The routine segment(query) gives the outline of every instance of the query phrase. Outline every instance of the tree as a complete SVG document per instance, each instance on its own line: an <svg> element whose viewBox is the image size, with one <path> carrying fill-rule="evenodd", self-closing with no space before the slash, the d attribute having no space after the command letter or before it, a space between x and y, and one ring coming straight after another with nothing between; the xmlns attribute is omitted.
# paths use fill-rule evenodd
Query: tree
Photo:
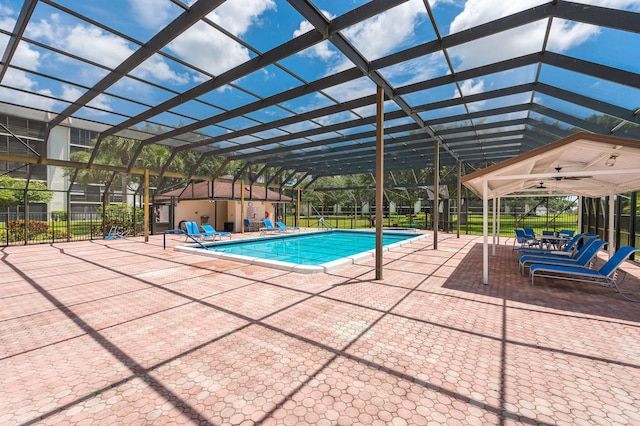
<svg viewBox="0 0 640 426"><path fill-rule="evenodd" d="M28 181L21 179L15 179L5 175L0 175L0 206L4 209L9 207L23 205L25 200L24 197L24 190ZM31 180L29 183L29 189L27 192L27 196L30 203L48 203L53 196L53 193L48 191L46 186L43 182Z"/></svg>

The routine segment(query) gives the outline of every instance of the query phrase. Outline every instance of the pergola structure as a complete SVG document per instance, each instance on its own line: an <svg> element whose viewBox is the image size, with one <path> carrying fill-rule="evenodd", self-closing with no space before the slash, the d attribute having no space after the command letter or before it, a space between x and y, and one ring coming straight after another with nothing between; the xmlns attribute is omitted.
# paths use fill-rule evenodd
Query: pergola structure
<svg viewBox="0 0 640 426"><path fill-rule="evenodd" d="M496 204L501 197L512 197L536 195L541 196L573 196L597 198L608 197L611 201L616 194L638 191L640 187L640 175L638 165L640 158L640 145L633 140L586 133L578 133L467 175L461 181L483 200L483 232L484 236L483 259L484 266L483 275L483 283L488 285L488 200L493 199L494 236L493 254L495 257L496 213ZM616 246L614 228L614 203L609 202L608 245L609 256L613 255ZM580 201L577 206L583 207Z"/></svg>
<svg viewBox="0 0 640 426"><path fill-rule="evenodd" d="M633 1L624 10L594 6L588 1L530 1L499 10L473 26L453 25L441 5L433 1L390 0L365 2L357 7L307 0L262 2L262 26L240 34L230 19L225 19L241 1L170 1L158 6L166 16L156 29L143 28L131 13L112 13L113 2L88 2L26 0L0 30L2 113L10 113L16 106L38 110L50 130L77 117L96 122L101 137L121 135L142 140L142 144L165 144L176 152L187 150L281 168L288 176L293 171L315 177L375 171L375 87L383 88L385 99L385 170L433 167L435 141L443 148L440 165L488 163L504 160L566 136L579 130L628 137L638 137L640 64L631 49L638 44L640 15ZM389 24L414 26L415 35L379 53L359 44L370 26ZM180 48L206 49L207 44L223 44L226 51L241 50L246 60L239 63L218 59L215 66ZM591 33L593 48L572 50L563 44L563 29L579 26ZM315 60L311 51L323 48L341 61L334 69L309 70ZM521 52L509 51L511 38L535 38ZM90 45L106 39L121 52L93 51ZM487 47L486 60L468 61L462 54ZM278 19L300 26L299 32L277 28ZM410 16L409 9L419 22L393 22L394 17ZM614 35L625 40L624 46L606 44ZM23 60L28 52L41 57L41 62ZM384 38L390 29L376 27L377 37ZM42 29L45 24L61 35L55 38ZM268 76L267 84L252 84L262 75ZM74 30L87 38L72 41ZM414 70L428 66L430 72L420 73ZM588 120L594 114L607 120Z"/></svg>
<svg viewBox="0 0 640 426"><path fill-rule="evenodd" d="M71 126L80 122L100 133L89 164L67 164L79 168L95 166L96 153L105 137L117 135L142 141L125 170L141 171L137 158L145 145L162 144L173 152L158 174L166 174L173 159L182 151L196 151L203 159L214 155L276 169L283 185L310 185L317 177L376 172L379 187L383 172L449 165L484 165L506 160L580 131L640 139L640 65L634 47L640 45L640 8L635 0L612 2L608 8L595 1L535 0L513 2L469 1L464 4L431 0L383 0L344 2L313 0L238 0L158 1L152 11L140 7L146 2L46 0L11 1L0 24L0 114L26 116L46 122L45 150L22 157L0 152L0 160L53 165L46 146L50 134L57 126ZM182 172L184 177L199 176L197 167Z"/></svg>

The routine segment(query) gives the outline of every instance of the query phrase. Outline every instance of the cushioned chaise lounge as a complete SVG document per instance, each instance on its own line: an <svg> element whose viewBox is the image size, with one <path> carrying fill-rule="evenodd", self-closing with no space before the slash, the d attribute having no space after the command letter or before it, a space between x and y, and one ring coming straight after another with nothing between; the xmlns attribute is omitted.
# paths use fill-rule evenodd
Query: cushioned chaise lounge
<svg viewBox="0 0 640 426"><path fill-rule="evenodd" d="M592 260L597 254L600 249L605 245L605 242L599 239L591 239L579 250L572 256L555 255L551 254L534 256L533 255L520 257L519 266L522 274L524 275L524 271L530 264L551 264L569 266L574 266L587 267Z"/></svg>
<svg viewBox="0 0 640 426"><path fill-rule="evenodd" d="M594 283L606 287L612 288L616 291L623 297L628 300L636 302L640 302L640 300L629 297L627 293L620 290L617 280L617 271L624 261L628 259L630 255L639 250L631 246L624 246L617 250L613 256L597 270L579 267L541 264L534 264L530 266L531 285L533 285L536 277L541 277L579 282Z"/></svg>

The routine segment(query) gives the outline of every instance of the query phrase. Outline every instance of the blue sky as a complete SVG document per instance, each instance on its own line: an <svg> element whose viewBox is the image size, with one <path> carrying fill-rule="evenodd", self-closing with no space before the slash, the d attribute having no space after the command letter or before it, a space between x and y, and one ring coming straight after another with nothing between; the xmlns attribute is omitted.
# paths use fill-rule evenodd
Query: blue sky
<svg viewBox="0 0 640 426"><path fill-rule="evenodd" d="M0 96L7 101L55 112L59 112L91 86L139 47L136 41L143 43L184 11L169 0L60 0L60 4L114 29L119 34L81 20L39 1L26 32L27 37L52 48L84 58L96 64L91 65L33 44L21 43L12 62L25 70L10 69L2 83L23 91L0 89ZM133 72L108 90L114 96L100 95L90 104L97 109L83 109L80 114L92 120L115 124L123 120L122 114L132 116L247 61L257 54L252 49L263 53L312 28L285 0L228 0L207 17L236 37L238 42L202 22L197 24L162 49L168 56L153 55ZM435 35L422 0L411 0L378 16L343 30L342 35L370 61L434 39ZM557 19L553 22L551 39L547 50L640 73L640 56L630 56L629 46L640 46L639 35ZM271 66L235 82L235 87L225 86L194 101L187 102L174 110L177 114L163 114L153 120L168 126L175 126L221 113L296 86L304 83L276 66ZM456 72L540 50L548 20L542 20L520 28L450 49L449 54ZM540 0L523 0L508 2L501 0L439 0L430 2L441 34L446 35L546 2ZM326 95L311 95L260 111L249 117L224 123L223 129L210 129L215 134L231 129L250 127L260 121L270 121L332 104L333 100L344 101L369 95L376 89L367 77L325 90ZM544 66L540 74L546 82L610 102L633 105L631 98L638 99L637 90ZM329 43L325 41L279 63L308 82L354 66ZM441 52L380 70L381 75L397 87L451 73ZM511 85L534 81L534 67L462 82L464 96ZM412 105L416 105L458 97L457 87L450 85L406 96ZM318 0L314 3L330 20L366 3L352 0ZM11 31L22 4L16 0L0 0L0 29ZM583 2L608 7L640 11L638 0L592 0ZM348 119L348 114L317 120L322 124ZM513 99L496 99L490 107L497 107ZM50 74L69 83L41 77L38 73ZM365 116L374 113L370 107L356 112ZM0 46L3 50L8 38L0 33ZM426 120L444 112L423 114ZM185 66L177 61L193 64L196 69ZM30 91L42 95L36 96L23 92ZM530 100L524 95L521 102Z"/></svg>

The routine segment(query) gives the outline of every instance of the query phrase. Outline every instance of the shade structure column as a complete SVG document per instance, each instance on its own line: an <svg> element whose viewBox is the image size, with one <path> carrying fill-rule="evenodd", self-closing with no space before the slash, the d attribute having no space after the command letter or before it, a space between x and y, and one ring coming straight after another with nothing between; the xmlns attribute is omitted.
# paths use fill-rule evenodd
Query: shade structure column
<svg viewBox="0 0 640 426"><path fill-rule="evenodd" d="M614 228L615 224L615 204L614 202L615 198L615 194L613 190L609 190L608 205L609 210L608 219L608 250L609 258L612 257L615 251L616 245Z"/></svg>
<svg viewBox="0 0 640 426"><path fill-rule="evenodd" d="M483 210L483 284L488 285L488 251L488 207L488 182L485 178L482 183L483 187L483 204L482 202Z"/></svg>
<svg viewBox="0 0 640 426"><path fill-rule="evenodd" d="M382 87L378 86L376 96L376 192L375 196L376 214L376 242L375 246L376 280L383 280L382 256L383 242L383 214L384 168L384 93Z"/></svg>
<svg viewBox="0 0 640 426"><path fill-rule="evenodd" d="M578 196L578 216L577 233L581 233L583 232L582 225L583 203L584 201L582 196Z"/></svg>
<svg viewBox="0 0 640 426"><path fill-rule="evenodd" d="M496 240L497 236L496 215L496 211L497 197L492 198L492 256L496 257Z"/></svg>
<svg viewBox="0 0 640 426"><path fill-rule="evenodd" d="M149 170L145 168L144 173L144 200L143 204L144 212L144 218L143 222L144 230L144 241L147 242L149 241L149 206L150 208L149 201Z"/></svg>

